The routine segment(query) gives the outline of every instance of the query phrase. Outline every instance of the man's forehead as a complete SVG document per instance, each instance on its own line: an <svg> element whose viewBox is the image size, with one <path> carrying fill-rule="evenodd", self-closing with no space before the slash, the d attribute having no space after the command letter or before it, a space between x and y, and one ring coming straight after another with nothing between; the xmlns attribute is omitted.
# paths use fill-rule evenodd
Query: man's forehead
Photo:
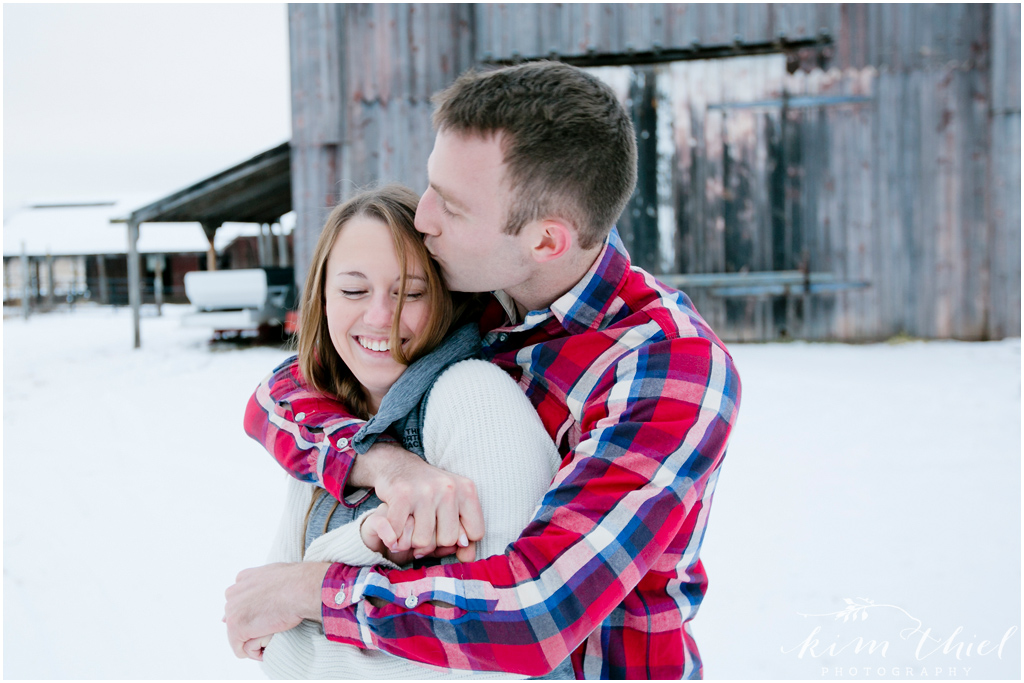
<svg viewBox="0 0 1024 683"><path fill-rule="evenodd" d="M442 128L436 132L435 141L442 138L456 141L471 142L488 143L492 141L497 141L500 147L504 138L504 131L500 130L487 131L467 130L458 130L450 128Z"/></svg>
<svg viewBox="0 0 1024 683"><path fill-rule="evenodd" d="M439 156L447 161L478 168L485 167L503 167L505 158L504 136L501 131L489 133L465 132L442 129L436 133L433 150L428 161L428 171L432 159L436 163ZM453 155L454 159L447 159Z"/></svg>
<svg viewBox="0 0 1024 683"><path fill-rule="evenodd" d="M464 206L472 200L475 193L465 186L470 181L479 181L489 178L501 185L505 185L506 175L501 133L485 134L465 133L442 130L437 133L433 150L428 159L428 181L432 189L448 202Z"/></svg>

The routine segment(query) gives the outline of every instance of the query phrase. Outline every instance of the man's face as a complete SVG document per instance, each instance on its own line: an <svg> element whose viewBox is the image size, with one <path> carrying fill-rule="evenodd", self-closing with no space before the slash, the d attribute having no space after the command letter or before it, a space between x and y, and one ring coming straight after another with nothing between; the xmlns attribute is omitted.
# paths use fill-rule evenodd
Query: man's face
<svg viewBox="0 0 1024 683"><path fill-rule="evenodd" d="M442 267L448 287L456 291L478 292L513 289L529 279L531 262L524 232L517 236L506 235L502 230L507 218L510 196L505 180L505 166L500 135L483 137L441 131L437 134L433 150L428 160L429 186L419 201L414 226L424 235L427 248Z"/></svg>

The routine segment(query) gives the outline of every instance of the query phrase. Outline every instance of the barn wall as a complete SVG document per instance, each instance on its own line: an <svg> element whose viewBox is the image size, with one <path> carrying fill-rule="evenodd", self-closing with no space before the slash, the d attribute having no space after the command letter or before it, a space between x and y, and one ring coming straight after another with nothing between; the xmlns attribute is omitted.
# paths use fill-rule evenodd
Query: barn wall
<svg viewBox="0 0 1024 683"><path fill-rule="evenodd" d="M330 208L373 183L399 182L421 191L426 185L426 161L433 144L430 96L450 83L457 75L472 65L472 5L378 4L327 5L289 4L293 125L292 152L293 200L297 216L295 232L295 263L297 280L301 286L315 243Z"/></svg>
<svg viewBox="0 0 1024 683"><path fill-rule="evenodd" d="M476 59L481 62L550 57L572 58L628 55L638 58L681 51L688 58L699 57L702 53L751 48L757 46L817 40L821 35L834 35L840 23L837 5L833 4L598 4L593 3L571 4L553 3L539 4L497 3L476 6Z"/></svg>
<svg viewBox="0 0 1024 683"><path fill-rule="evenodd" d="M717 297L699 289L688 292L724 338L755 340L794 337L869 341L903 333L924 337L978 339L1020 335L1020 11L1017 5L813 5L505 4L453 5L389 5L292 5L293 193L297 213L296 264L300 280L328 208L368 183L395 180L421 191L432 138L429 97L470 65L559 58L614 77L646 138L641 141L641 184L619 224L635 262L655 272L706 273L809 268L864 287L798 296ZM644 99L672 99L671 117L644 109ZM608 70L623 64L629 73L624 79ZM756 55L776 60L768 72Z"/></svg>
<svg viewBox="0 0 1024 683"><path fill-rule="evenodd" d="M1019 336L1021 328L1021 79L1021 9L1019 4L993 6L991 22L992 49L991 102L992 113L991 140L988 150L989 169L988 178L991 234L990 251L990 289L991 311L988 320L989 337Z"/></svg>

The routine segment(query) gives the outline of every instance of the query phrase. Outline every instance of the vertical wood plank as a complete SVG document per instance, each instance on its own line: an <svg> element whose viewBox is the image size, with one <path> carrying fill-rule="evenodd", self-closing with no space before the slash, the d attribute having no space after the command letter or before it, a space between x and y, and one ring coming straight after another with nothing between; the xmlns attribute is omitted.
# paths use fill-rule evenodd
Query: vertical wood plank
<svg viewBox="0 0 1024 683"><path fill-rule="evenodd" d="M990 23L992 65L990 78L992 98L991 135L988 181L990 187L988 217L990 228L990 311L987 327L988 337L997 339L1008 336L1021 336L1021 128L1020 108L1021 22L1020 5L996 5L992 8Z"/></svg>

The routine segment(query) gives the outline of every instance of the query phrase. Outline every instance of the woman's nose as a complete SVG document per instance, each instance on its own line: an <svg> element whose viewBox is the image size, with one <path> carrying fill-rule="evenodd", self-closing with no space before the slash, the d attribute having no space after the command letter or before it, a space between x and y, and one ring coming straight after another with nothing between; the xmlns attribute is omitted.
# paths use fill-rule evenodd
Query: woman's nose
<svg viewBox="0 0 1024 683"><path fill-rule="evenodd" d="M368 307L364 314L364 322L371 327L381 331L390 329L393 315L393 307L389 296L375 296L371 298Z"/></svg>

